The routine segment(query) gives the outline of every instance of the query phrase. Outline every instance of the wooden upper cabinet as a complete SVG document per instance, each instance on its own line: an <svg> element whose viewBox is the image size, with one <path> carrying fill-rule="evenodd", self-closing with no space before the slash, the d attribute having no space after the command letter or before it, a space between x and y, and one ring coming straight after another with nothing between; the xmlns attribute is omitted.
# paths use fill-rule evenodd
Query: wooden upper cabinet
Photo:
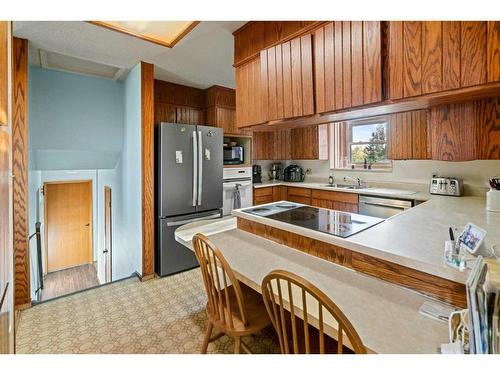
<svg viewBox="0 0 500 375"><path fill-rule="evenodd" d="M460 161L475 160L500 159L500 128L499 124L500 112L500 98L492 98L434 107L430 111L431 137L432 142L431 149L433 160Z"/></svg>
<svg viewBox="0 0 500 375"><path fill-rule="evenodd" d="M425 109L420 111L416 111L400 113L389 115L388 139L387 146L387 153L388 159L395 160L407 160L430 159L431 155L430 147L431 147L429 123L429 114Z"/></svg>
<svg viewBox="0 0 500 375"><path fill-rule="evenodd" d="M309 33L302 36L266 49L261 51L260 58L262 112L266 121L297 117L314 114L313 75L312 37Z"/></svg>
<svg viewBox="0 0 500 375"><path fill-rule="evenodd" d="M438 21L388 21L387 40L388 99L396 99L417 96L437 92L456 89L493 82L500 81L500 22Z"/></svg>
<svg viewBox="0 0 500 375"><path fill-rule="evenodd" d="M237 128L258 124L264 122L265 120L261 110L261 81L260 76L261 72L260 67L260 59L257 57L244 64L239 66L235 69L236 81L236 126Z"/></svg>
<svg viewBox="0 0 500 375"><path fill-rule="evenodd" d="M315 91L316 113L327 112L382 101L382 65L381 42L381 22L343 21L337 21L329 23L314 31L314 52Z"/></svg>
<svg viewBox="0 0 500 375"><path fill-rule="evenodd" d="M211 126L215 126L223 129L225 134L237 134L238 132L235 126L235 105L236 97L234 89L224 87L215 85L206 90L206 125Z"/></svg>

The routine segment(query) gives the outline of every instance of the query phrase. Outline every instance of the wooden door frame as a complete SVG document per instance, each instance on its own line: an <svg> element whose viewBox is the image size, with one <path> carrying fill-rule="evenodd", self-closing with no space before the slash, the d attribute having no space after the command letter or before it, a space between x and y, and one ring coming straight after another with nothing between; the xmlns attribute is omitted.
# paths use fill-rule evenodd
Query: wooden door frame
<svg viewBox="0 0 500 375"><path fill-rule="evenodd" d="M106 192L109 191L109 206L110 204L109 211L109 234L110 238L109 241L110 245L108 250L109 256L109 282L112 282L112 266L113 262L112 259L113 237L112 232L113 220L112 209L113 205L112 194L112 188L109 186L104 186L104 205L105 203L104 210L104 242L106 248L106 209L107 211L106 202ZM105 283L107 283L106 276L107 272L106 267L106 263L104 260L105 279Z"/></svg>
<svg viewBox="0 0 500 375"><path fill-rule="evenodd" d="M89 179L85 179L81 180L73 180L51 181L43 181L43 192L44 200L43 198L44 210L44 224L43 222L44 230L44 271L44 275L48 274L48 231L47 208L47 203L46 186L49 185L63 184L80 183L90 183L91 194L90 197L90 236L91 240L90 240L92 259L92 263L94 260L94 220L93 204L94 200L93 187L93 180Z"/></svg>

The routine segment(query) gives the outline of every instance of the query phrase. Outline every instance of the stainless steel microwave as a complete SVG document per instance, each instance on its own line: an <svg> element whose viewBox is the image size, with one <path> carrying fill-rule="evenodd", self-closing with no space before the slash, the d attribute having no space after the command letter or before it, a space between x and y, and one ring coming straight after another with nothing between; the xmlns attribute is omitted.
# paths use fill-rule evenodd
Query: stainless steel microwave
<svg viewBox="0 0 500 375"><path fill-rule="evenodd" d="M244 164L244 148L240 146L236 146L232 147L228 146L225 146L223 152L223 164L226 165L233 165Z"/></svg>

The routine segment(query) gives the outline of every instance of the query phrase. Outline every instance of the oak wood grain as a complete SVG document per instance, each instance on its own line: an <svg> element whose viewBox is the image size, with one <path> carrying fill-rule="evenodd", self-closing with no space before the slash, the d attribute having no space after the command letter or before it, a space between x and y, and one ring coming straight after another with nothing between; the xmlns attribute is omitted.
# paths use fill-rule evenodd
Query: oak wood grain
<svg viewBox="0 0 500 375"><path fill-rule="evenodd" d="M452 90L460 87L461 67L461 55L460 50L461 46L461 23L458 21L444 21L442 24L442 50L443 54L442 63L442 72L443 76L442 85L443 90Z"/></svg>
<svg viewBox="0 0 500 375"><path fill-rule="evenodd" d="M421 42L422 38L422 23L417 21L405 21L403 24L404 48L404 54L403 58L404 68L404 80L403 93L405 97L409 97L423 94L421 85L422 77L422 67L421 63L422 59L422 46Z"/></svg>
<svg viewBox="0 0 500 375"><path fill-rule="evenodd" d="M461 86L463 87L485 83L487 78L486 69L487 56L486 45L486 22L464 21L461 24Z"/></svg>
<svg viewBox="0 0 500 375"><path fill-rule="evenodd" d="M14 261L14 284L15 304L16 308L31 303L30 286L28 234L28 178L27 174L28 162L28 49L28 43L27 39L14 38L13 42L12 95L12 172L14 176L13 185L13 221Z"/></svg>
<svg viewBox="0 0 500 375"><path fill-rule="evenodd" d="M152 64L141 62L141 126L142 164L142 276L154 275L154 67Z"/></svg>
<svg viewBox="0 0 500 375"><path fill-rule="evenodd" d="M381 23L378 21L363 21L363 40L364 76L363 74L364 82L364 102L365 104L377 102L382 100L382 69L381 65L382 61L381 44Z"/></svg>
<svg viewBox="0 0 500 375"><path fill-rule="evenodd" d="M426 21L422 23L422 93L429 93L443 90L442 89L442 21Z"/></svg>
<svg viewBox="0 0 500 375"><path fill-rule="evenodd" d="M487 24L487 81L490 82L500 81L500 21L488 21Z"/></svg>

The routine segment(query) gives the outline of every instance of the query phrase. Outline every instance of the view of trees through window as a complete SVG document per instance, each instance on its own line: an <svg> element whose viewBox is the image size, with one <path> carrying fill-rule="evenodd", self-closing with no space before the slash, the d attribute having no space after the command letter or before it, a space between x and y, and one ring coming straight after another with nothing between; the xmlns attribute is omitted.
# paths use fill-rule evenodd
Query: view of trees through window
<svg viewBox="0 0 500 375"><path fill-rule="evenodd" d="M373 164L383 162L387 162L386 137L387 123L378 123L375 124L351 125L350 159L351 164L363 164L366 159L367 164Z"/></svg>

